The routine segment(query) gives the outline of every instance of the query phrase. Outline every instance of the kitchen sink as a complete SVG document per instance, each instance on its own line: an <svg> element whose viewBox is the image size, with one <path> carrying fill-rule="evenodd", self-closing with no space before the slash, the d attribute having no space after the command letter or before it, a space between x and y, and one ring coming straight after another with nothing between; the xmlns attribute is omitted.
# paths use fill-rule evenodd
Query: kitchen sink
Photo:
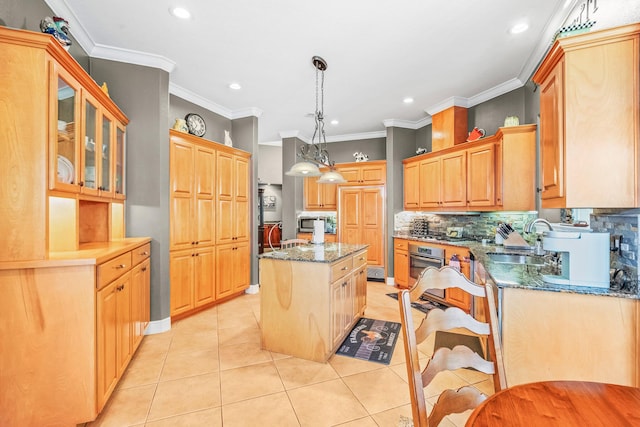
<svg viewBox="0 0 640 427"><path fill-rule="evenodd" d="M544 258L539 256L529 255L515 254L493 253L488 253L487 255L492 262L500 264L517 264L522 265L541 266L545 265Z"/></svg>

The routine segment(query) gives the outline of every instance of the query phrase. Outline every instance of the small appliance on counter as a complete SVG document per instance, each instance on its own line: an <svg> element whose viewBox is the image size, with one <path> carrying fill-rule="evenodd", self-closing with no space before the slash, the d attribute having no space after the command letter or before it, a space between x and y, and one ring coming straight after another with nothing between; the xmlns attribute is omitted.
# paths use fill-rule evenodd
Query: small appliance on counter
<svg viewBox="0 0 640 427"><path fill-rule="evenodd" d="M298 224L298 233L314 233L315 229L314 223L317 219L323 221L324 227L324 233L331 234L336 234L336 216L328 213L318 214L305 213L299 215L297 220Z"/></svg>
<svg viewBox="0 0 640 427"><path fill-rule="evenodd" d="M325 221L321 220L314 220L313 223L313 231L311 243L316 244L323 244L324 242L325 225Z"/></svg>
<svg viewBox="0 0 640 427"><path fill-rule="evenodd" d="M558 252L561 256L561 275L542 275L543 281L549 283L602 288L610 288L610 276L609 272L610 262L610 233L578 232L568 232L548 231L543 234L543 248L548 251Z"/></svg>

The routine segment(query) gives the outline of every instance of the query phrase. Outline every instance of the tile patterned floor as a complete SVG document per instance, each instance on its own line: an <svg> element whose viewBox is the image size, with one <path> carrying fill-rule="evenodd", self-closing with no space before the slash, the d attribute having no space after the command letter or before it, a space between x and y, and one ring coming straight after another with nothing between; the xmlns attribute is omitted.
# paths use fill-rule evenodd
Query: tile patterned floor
<svg viewBox="0 0 640 427"><path fill-rule="evenodd" d="M398 341L390 366L334 355L327 364L312 362L262 350L260 346L260 294L242 296L175 323L169 332L146 336L100 417L86 427L109 426L164 427L307 426L396 427L401 415L411 417L403 343ZM471 384L487 394L492 394L492 378L475 371L460 370L442 373L425 389L428 402L433 404L442 389ZM394 289L379 282L369 282L366 317L399 322L397 301L384 295ZM442 427L463 426L470 412L448 417L441 423ZM428 341L419 348L426 358L431 352Z"/></svg>

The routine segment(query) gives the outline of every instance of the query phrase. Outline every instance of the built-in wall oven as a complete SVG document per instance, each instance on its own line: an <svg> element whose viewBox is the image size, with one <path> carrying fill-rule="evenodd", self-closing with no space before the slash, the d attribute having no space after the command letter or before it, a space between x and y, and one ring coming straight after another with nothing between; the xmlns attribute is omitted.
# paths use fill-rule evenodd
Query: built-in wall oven
<svg viewBox="0 0 640 427"><path fill-rule="evenodd" d="M409 244L409 284L410 289L415 284L421 272L426 268L431 266L439 268L445 265L445 254L444 249L423 244ZM444 302L445 298L445 291L438 289L429 289L422 295L431 298L439 302Z"/></svg>

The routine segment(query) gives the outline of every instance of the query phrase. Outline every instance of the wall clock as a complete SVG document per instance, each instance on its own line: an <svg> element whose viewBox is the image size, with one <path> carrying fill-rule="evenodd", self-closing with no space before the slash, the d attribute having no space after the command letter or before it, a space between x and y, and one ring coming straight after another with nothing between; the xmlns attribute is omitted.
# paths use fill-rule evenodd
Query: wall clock
<svg viewBox="0 0 640 427"><path fill-rule="evenodd" d="M206 125L204 119L199 115L194 113L190 113L185 116L185 120L188 128L189 133L201 137L205 134L206 130Z"/></svg>

